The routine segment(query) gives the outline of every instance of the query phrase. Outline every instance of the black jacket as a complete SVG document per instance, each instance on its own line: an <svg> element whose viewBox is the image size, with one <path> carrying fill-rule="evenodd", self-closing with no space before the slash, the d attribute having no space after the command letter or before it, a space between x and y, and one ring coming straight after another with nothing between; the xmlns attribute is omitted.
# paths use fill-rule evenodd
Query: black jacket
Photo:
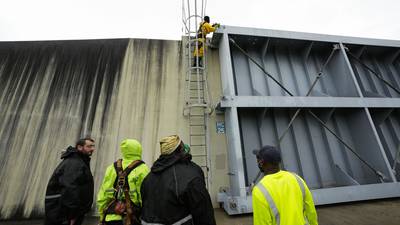
<svg viewBox="0 0 400 225"><path fill-rule="evenodd" d="M197 165L191 161L191 155L181 152L175 152L169 155L161 155L159 159L155 162L150 172L144 180L141 187L142 203L142 221L149 223L172 224L190 215L192 216L192 220L188 220L185 224L204 225L212 225L216 224L212 205L210 197L205 185L203 170Z"/></svg>
<svg viewBox="0 0 400 225"><path fill-rule="evenodd" d="M61 224L69 219L76 218L84 214L90 210L93 202L93 196L94 186L92 174L90 170L90 157L80 153L74 148L70 146L61 156L62 162L57 167L53 173L49 181L46 192L45 205L45 209L46 225L52 225Z"/></svg>

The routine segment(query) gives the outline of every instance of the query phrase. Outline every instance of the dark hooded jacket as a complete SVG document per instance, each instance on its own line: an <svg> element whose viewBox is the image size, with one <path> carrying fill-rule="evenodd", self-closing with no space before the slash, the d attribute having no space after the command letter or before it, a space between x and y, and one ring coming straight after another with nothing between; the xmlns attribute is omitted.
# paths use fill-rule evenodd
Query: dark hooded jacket
<svg viewBox="0 0 400 225"><path fill-rule="evenodd" d="M206 225L216 225L211 200L205 184L203 171L200 167L191 161L191 155L180 151L176 151L169 155L161 155L151 168L151 171L143 181L141 190L142 200L142 224L150 223L167 224L172 224L179 221L183 224Z"/></svg>
<svg viewBox="0 0 400 225"><path fill-rule="evenodd" d="M49 181L46 192L45 205L45 225L58 225L70 219L79 217L90 211L92 204L94 187L92 174L90 170L90 157L86 155L79 153L78 150L70 146L61 156L62 162L57 167L53 173Z"/></svg>

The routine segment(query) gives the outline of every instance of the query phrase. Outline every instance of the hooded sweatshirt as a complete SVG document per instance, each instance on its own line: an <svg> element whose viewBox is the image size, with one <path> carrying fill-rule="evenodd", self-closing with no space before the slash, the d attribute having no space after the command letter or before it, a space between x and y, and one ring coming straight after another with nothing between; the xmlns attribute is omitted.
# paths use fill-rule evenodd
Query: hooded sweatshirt
<svg viewBox="0 0 400 225"><path fill-rule="evenodd" d="M97 205L99 212L100 216L100 220L102 220L104 215L104 210L111 201L112 201L114 193L114 183L117 178L117 174L114 167L114 164L112 164L107 167L105 175L101 186L97 196ZM134 204L141 206L142 202L140 192L141 185L143 180L149 172L149 169L146 164L143 163L130 172L128 176L128 180L130 191L130 197ZM142 147L140 143L136 140L132 139L126 139L121 143L120 147L122 158L122 168L124 169L131 163L136 160L142 160ZM107 214L106 221L122 220L122 217L120 215L112 214Z"/></svg>
<svg viewBox="0 0 400 225"><path fill-rule="evenodd" d="M211 200L205 185L204 175L202 169L196 164L191 161L191 155L180 151L176 151L168 155L161 155L153 165L149 174L142 183L142 199L143 203L142 214L142 220L151 224L172 224L177 223L185 225L187 224L202 225L215 225L215 220Z"/></svg>

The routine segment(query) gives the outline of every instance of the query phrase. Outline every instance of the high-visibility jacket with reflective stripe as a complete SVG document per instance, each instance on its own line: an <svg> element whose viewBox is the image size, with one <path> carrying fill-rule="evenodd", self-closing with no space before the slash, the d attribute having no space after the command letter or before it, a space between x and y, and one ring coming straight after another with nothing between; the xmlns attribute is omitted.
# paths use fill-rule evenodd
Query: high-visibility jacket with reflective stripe
<svg viewBox="0 0 400 225"><path fill-rule="evenodd" d="M254 225L302 225L304 224L317 225L317 215L311 193L303 180L298 176L289 172L282 170L276 173L264 176L260 183L254 187L252 194L253 208L253 213ZM304 186L303 187L297 182L302 182ZM302 188L303 188L304 187L304 198ZM262 187L258 186L258 185L262 185ZM273 204L269 204L270 201Z"/></svg>
<svg viewBox="0 0 400 225"><path fill-rule="evenodd" d="M97 197L97 207L99 211L100 217L100 222L104 216L103 212L109 203L113 199L114 193L114 188L113 186L118 174L116 173L113 163L107 167L104 178L99 190ZM149 172L149 167L145 164L141 164L133 170L131 172L128 176L129 189L130 197L134 204L141 206L141 199L140 190L142 182ZM136 160L141 160L142 148L139 142L132 139L128 139L121 143L122 163L122 168L125 169L131 163ZM107 214L105 220L108 221L122 220L122 216L115 214Z"/></svg>

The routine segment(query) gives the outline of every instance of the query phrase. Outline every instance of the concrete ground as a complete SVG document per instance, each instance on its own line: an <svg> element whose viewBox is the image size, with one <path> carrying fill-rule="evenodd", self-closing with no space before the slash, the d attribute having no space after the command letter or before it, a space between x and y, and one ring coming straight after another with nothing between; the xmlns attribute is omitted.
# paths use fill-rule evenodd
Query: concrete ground
<svg viewBox="0 0 400 225"><path fill-rule="evenodd" d="M380 200L360 202L356 203L340 204L325 206L317 206L319 225L378 225L400 225L400 199L387 199L385 200ZM221 209L215 209L215 215L218 225L253 225L252 214L235 216L229 216ZM0 221L0 225L42 225L42 220L21 220L17 221ZM87 218L83 225L97 225L97 217Z"/></svg>

